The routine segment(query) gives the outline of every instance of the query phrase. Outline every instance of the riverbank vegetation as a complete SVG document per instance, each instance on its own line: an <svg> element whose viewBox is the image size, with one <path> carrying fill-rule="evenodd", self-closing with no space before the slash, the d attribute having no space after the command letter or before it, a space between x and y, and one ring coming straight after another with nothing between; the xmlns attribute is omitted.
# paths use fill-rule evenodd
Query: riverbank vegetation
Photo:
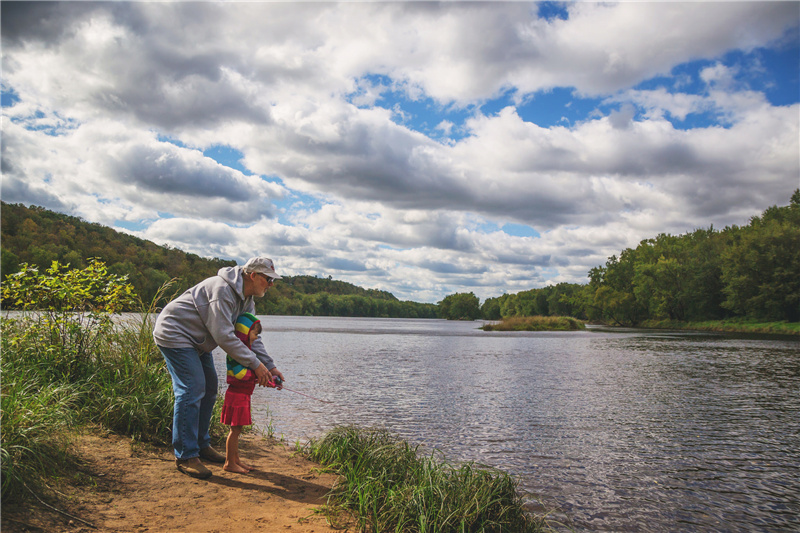
<svg viewBox="0 0 800 533"><path fill-rule="evenodd" d="M675 327L680 324L696 329L691 325L711 321L727 324L724 330L747 330L747 322L766 322L796 324L800 321L800 190L795 190L788 207L769 207L762 215L753 217L746 227L731 226L719 231L712 227L677 236L665 234L641 241L637 247L625 249L588 273L589 284L583 285L565 283L485 300L481 310L483 318L490 320L517 316L550 315L571 316L586 320L620 326L665 325ZM793 326L780 326L781 333L797 331Z"/></svg>
<svg viewBox="0 0 800 533"><path fill-rule="evenodd" d="M604 265L590 269L587 284L564 283L486 299L482 305L475 293L452 293L436 304L401 301L386 291L362 288L327 277L287 276L256 303L258 314L321 316L345 316L498 320L526 316L569 316L592 322L631 327L663 323L686 325L719 320L735 330L738 322L800 323L800 189L792 195L789 206L772 206L743 226L700 229L680 236L660 234L608 258ZM149 302L166 280L174 280L176 291L182 291L234 262L217 259L206 259L116 232L109 228L38 208L2 203L2 272L3 278L29 265L45 271L54 260L82 269L96 257L108 265L109 273L128 276L129 283ZM793 333L795 329L787 326L780 331Z"/></svg>
<svg viewBox="0 0 800 533"><path fill-rule="evenodd" d="M640 325L645 328L682 330L705 331L735 333L745 333L775 335L800 335L800 322L788 322L784 321L774 322L765 322L734 318L726 320L716 320L696 322L683 322L668 320L647 320Z"/></svg>
<svg viewBox="0 0 800 533"><path fill-rule="evenodd" d="M152 307L145 308L126 279L110 272L103 263L93 261L85 269L69 269L56 263L43 273L29 267L5 279L2 288L3 301L14 301L24 313L0 318L0 341L2 345L2 375L0 415L3 424L0 446L3 502L15 502L32 496L58 500L58 493L49 487L53 482L86 484L74 468L79 459L70 453L71 436L85 426L97 427L162 447L170 446L173 400L170 377L163 359L152 339ZM343 476L326 509L332 520L341 519L343 510L366 531L386 531L389 524L397 524L397 531L534 531L538 521L526 513L514 479L503 472L481 468L474 464L454 465L418 455L416 448L396 438L369 430L337 429L302 451ZM220 395L210 431L215 442L222 443L228 428L219 424ZM142 312L132 317L116 314L138 301ZM167 283L153 299L159 302L171 288ZM358 486L358 494L350 494Z"/></svg>
<svg viewBox="0 0 800 533"><path fill-rule="evenodd" d="M544 521L527 513L515 479L504 472L470 463L452 464L431 454L423 455L419 449L385 431L343 427L335 429L319 440L312 440L305 446L309 457L340 476L341 481L334 487L324 512L335 527L354 526L357 531L422 533L430 531L453 532L531 532L543 530Z"/></svg>
<svg viewBox="0 0 800 533"><path fill-rule="evenodd" d="M2 463L2 497L4 501L30 496L31 491L42 492L47 478L69 477L74 460L69 451L69 435L78 428L91 424L147 442L164 445L171 442L172 397L171 381L163 360L152 340L152 324L146 314L139 315L139 323L120 324L116 311L133 304L137 297L125 279L109 273L102 263L94 262L84 269L66 269L56 263L43 275L34 269L26 269L4 280L2 289L3 299L24 302L18 307L35 309L15 318L3 317L0 323L0 337L2 344L2 440L0 444Z"/></svg>
<svg viewBox="0 0 800 533"><path fill-rule="evenodd" d="M116 231L98 224L88 223L78 218L49 211L40 207L1 203L2 279L29 265L44 271L55 261L73 268L84 268L94 259L102 261L113 275L124 276L145 302L153 301L162 285L172 279L175 291L179 293L208 277L215 275L220 268L235 265L235 261L204 258ZM437 305L399 300L389 292L373 289L365 289L343 281L334 280L329 276L284 276L282 280L271 288L264 297L256 301L257 314L304 316L346 316L412 318L438 318ZM166 302L163 298L156 305L163 306Z"/></svg>
<svg viewBox="0 0 800 533"><path fill-rule="evenodd" d="M573 331L586 329L584 322L571 317L560 317L550 316L548 317L536 316L530 317L512 317L506 318L499 322L486 324L481 328L485 331Z"/></svg>

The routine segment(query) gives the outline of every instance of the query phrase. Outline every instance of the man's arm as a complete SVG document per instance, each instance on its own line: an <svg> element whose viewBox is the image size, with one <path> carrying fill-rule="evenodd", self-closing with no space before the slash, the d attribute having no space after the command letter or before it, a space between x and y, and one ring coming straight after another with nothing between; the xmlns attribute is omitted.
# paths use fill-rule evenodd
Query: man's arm
<svg viewBox="0 0 800 533"><path fill-rule="evenodd" d="M209 303L205 319L206 326L214 340L223 350L235 360L244 366L255 370L262 363L254 352L247 347L236 335L231 317L234 312L233 306L225 301L219 299Z"/></svg>
<svg viewBox="0 0 800 533"><path fill-rule="evenodd" d="M250 347L262 365L258 367L254 370L261 386L266 386L268 382L272 381L273 376L277 376L283 381L284 379L283 374L277 369L275 364L267 352L265 347L261 339L257 337ZM255 315L255 305L251 296L245 303L245 311ZM278 385L279 389L283 387Z"/></svg>

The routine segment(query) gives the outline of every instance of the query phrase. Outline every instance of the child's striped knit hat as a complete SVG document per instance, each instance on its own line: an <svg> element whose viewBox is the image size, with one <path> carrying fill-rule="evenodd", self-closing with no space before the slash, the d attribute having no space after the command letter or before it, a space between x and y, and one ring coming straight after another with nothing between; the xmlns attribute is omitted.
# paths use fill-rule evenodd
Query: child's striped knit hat
<svg viewBox="0 0 800 533"><path fill-rule="evenodd" d="M254 315L250 313L244 313L238 317L234 325L236 334L249 348L249 332L260 320Z"/></svg>
<svg viewBox="0 0 800 533"><path fill-rule="evenodd" d="M250 330L261 321L254 315L250 313L244 313L238 317L234 325L235 332L236 336L240 339L250 348L249 335ZM229 356L226 357L227 375L240 379L244 379L250 370Z"/></svg>

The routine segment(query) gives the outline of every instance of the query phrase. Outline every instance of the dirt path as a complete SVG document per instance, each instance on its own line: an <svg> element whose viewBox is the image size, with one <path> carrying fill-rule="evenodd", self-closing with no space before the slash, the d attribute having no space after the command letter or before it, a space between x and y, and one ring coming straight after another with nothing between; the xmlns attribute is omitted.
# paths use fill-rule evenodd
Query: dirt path
<svg viewBox="0 0 800 533"><path fill-rule="evenodd" d="M252 435L243 436L240 446L242 457L257 469L247 475L224 472L221 465L206 463L214 475L208 480L196 480L177 471L171 451L132 447L131 440L116 436L82 435L75 444L76 451L85 461L85 486L58 488L65 494L61 510L92 524L96 528L48 509L33 498L19 505L2 505L2 533L30 531L85 533L98 532L168 532L179 531L203 533L251 532L330 533L334 531L321 516L312 513L313 509L324 504L324 497L334 482L335 476L314 472L315 465L277 443Z"/></svg>

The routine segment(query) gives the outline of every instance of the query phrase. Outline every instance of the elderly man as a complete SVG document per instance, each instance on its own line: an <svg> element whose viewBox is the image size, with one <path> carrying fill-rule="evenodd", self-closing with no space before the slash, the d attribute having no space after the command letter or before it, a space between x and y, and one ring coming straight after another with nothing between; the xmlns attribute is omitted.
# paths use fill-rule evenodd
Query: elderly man
<svg viewBox="0 0 800 533"><path fill-rule="evenodd" d="M253 257L243 266L221 268L216 275L197 284L166 305L157 318L153 334L156 344L163 355L172 378L175 400L173 424L173 446L178 470L196 478L205 479L211 476L211 472L199 459L222 463L226 458L210 446L209 428L217 394L218 380L211 351L218 346L239 363L253 370L261 386L266 386L276 376L283 381L283 377L259 339L249 348L235 335L234 324L241 313L255 313L254 297L263 297L267 290L280 276L276 273L271 258Z"/></svg>

